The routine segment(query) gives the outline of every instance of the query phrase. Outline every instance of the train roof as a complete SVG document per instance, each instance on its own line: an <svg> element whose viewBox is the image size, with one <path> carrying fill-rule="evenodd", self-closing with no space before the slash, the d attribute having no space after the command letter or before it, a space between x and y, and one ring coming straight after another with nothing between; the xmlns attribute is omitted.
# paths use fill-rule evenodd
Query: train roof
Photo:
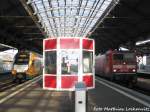
<svg viewBox="0 0 150 112"><path fill-rule="evenodd" d="M110 50L106 52L106 54L111 53L135 53L135 51L128 51L116 50Z"/></svg>

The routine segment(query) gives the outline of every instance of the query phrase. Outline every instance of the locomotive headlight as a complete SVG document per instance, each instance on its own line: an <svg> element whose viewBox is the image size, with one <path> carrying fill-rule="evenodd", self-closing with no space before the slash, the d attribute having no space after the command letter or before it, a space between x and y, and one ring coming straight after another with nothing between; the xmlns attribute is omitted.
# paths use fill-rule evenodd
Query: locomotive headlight
<svg viewBox="0 0 150 112"><path fill-rule="evenodd" d="M137 70L134 69L131 71L135 72Z"/></svg>
<svg viewBox="0 0 150 112"><path fill-rule="evenodd" d="M116 72L118 70L114 69L113 72Z"/></svg>
<svg viewBox="0 0 150 112"><path fill-rule="evenodd" d="M15 75L17 71L16 70L12 70L11 72L14 76Z"/></svg>

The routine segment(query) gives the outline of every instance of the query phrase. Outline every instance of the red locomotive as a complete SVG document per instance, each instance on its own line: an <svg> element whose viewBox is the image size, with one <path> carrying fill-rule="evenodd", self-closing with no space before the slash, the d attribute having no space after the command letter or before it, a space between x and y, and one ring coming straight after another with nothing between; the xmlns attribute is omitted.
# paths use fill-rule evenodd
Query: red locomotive
<svg viewBox="0 0 150 112"><path fill-rule="evenodd" d="M95 70L96 74L101 76L106 77L112 80L121 80L125 81L129 83L132 82L136 82L136 75L137 67L136 56L134 52L128 51L115 51L115 50L113 51L109 50L109 51L102 55L97 56L95 62Z"/></svg>

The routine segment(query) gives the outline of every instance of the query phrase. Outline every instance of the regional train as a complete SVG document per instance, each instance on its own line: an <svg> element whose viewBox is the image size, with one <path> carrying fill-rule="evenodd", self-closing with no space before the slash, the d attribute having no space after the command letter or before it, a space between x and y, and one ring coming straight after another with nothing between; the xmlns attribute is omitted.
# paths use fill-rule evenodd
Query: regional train
<svg viewBox="0 0 150 112"><path fill-rule="evenodd" d="M22 50L24 51L18 51L18 52L15 57L14 63L12 71L13 79L14 82L18 81L21 82L23 80L31 79L37 76L38 75L42 74L42 56L34 52L28 51Z"/></svg>
<svg viewBox="0 0 150 112"><path fill-rule="evenodd" d="M133 84L136 83L136 77L137 67L136 54L134 52L128 51L115 51L109 50L109 51L102 55L97 56L95 62L95 72L97 75L111 79L112 81L115 80L119 80L127 82L128 84L131 83Z"/></svg>

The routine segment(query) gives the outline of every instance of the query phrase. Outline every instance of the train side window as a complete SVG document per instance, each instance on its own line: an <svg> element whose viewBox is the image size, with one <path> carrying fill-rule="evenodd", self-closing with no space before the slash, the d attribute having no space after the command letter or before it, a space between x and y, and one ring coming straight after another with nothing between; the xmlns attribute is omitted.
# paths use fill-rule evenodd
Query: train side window
<svg viewBox="0 0 150 112"><path fill-rule="evenodd" d="M56 62L57 64L56 59L56 51L48 51L46 52L45 53L45 73L48 74L56 74Z"/></svg>
<svg viewBox="0 0 150 112"><path fill-rule="evenodd" d="M38 69L40 66L40 61L36 60L33 60L33 63L34 67Z"/></svg>
<svg viewBox="0 0 150 112"><path fill-rule="evenodd" d="M35 60L32 60L32 64L34 67L35 63Z"/></svg>
<svg viewBox="0 0 150 112"><path fill-rule="evenodd" d="M93 69L93 53L88 51L83 51L83 72L86 73L92 73Z"/></svg>

